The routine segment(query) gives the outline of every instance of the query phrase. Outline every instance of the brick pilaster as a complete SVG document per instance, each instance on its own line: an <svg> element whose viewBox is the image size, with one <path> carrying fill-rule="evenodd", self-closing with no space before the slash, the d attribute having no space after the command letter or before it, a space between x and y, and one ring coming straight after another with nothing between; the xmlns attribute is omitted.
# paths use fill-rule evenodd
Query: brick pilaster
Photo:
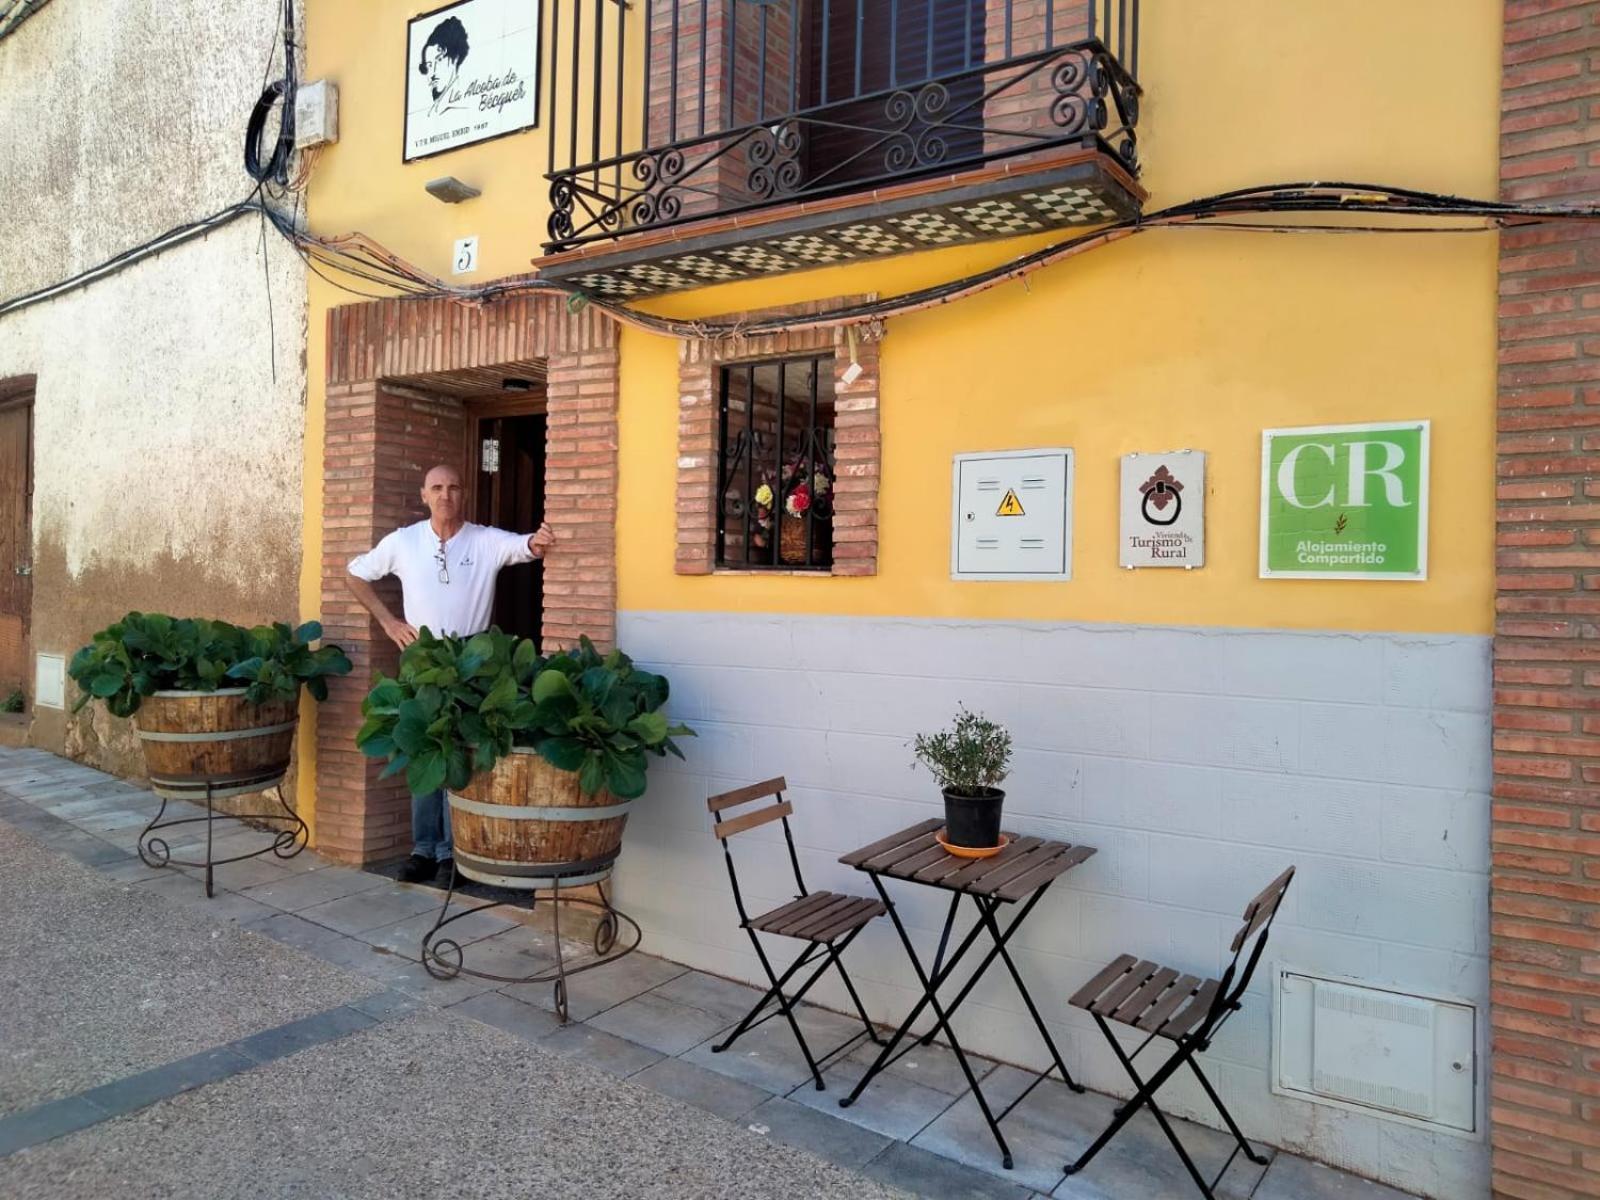
<svg viewBox="0 0 1600 1200"><path fill-rule="evenodd" d="M651 16L647 148L662 147L757 123L777 121L801 105L790 70L794 35L789 5L760 6L741 0L707 0L706 4L656 5ZM752 135L734 143L711 141L684 150L681 163L666 155L648 162L665 182L624 213L633 223L706 214L773 194L774 176L793 149L763 135ZM797 163L785 177L790 190L798 179Z"/></svg>
<svg viewBox="0 0 1600 1200"><path fill-rule="evenodd" d="M1078 106L1093 103L1086 55L1053 59L1042 69L997 73L985 79L985 89L993 89L983 107L986 154L1011 153L1027 143L1024 135L1059 136L1065 122L1054 119L1058 103L1066 120L1076 119ZM1089 4L1053 3L1048 0L986 0L984 15L984 62L995 63L1084 40L1089 32ZM1058 71L1062 72L1060 83L1069 86L1064 92L1057 84ZM997 85L1003 80L1014 80L1003 87Z"/></svg>
<svg viewBox="0 0 1600 1200"><path fill-rule="evenodd" d="M560 532L559 552L552 554L545 568L543 637L546 650L574 645L584 633L604 649L614 644L616 597L617 414L618 352L615 344L592 345L554 355L549 363L546 480L546 520Z"/></svg>
<svg viewBox="0 0 1600 1200"><path fill-rule="evenodd" d="M1495 1196L1527 1200L1568 1200L1600 1194L1600 688L1600 228L1570 222L1509 229L1502 233L1500 259L1497 610L1495 648L1491 1010L1493 1049L1490 1084ZM1506 5L1501 136L1501 191L1507 199L1600 201L1600 1L1512 0Z"/></svg>
<svg viewBox="0 0 1600 1200"><path fill-rule="evenodd" d="M353 739L362 722L360 704L376 674L395 672L399 652L349 593L344 581L349 560L372 546L390 531L425 516L418 492L423 473L438 462L464 466L463 418L459 405L394 393L375 380L328 388L324 470L322 618L326 637L346 648L355 667L350 676L333 682L318 715L318 845L325 853L354 862L394 857L410 848L409 810L402 780L378 781L379 767L357 751ZM395 613L403 611L397 584L387 579L379 589Z"/></svg>

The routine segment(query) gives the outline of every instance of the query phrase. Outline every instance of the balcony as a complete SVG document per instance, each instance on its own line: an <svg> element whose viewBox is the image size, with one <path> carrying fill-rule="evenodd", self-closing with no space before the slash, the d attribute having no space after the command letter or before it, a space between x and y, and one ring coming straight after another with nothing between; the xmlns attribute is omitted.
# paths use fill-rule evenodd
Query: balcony
<svg viewBox="0 0 1600 1200"><path fill-rule="evenodd" d="M1139 0L631 0L551 0L553 40L549 84L551 213L540 273L616 300L974 241L1108 222L1137 214L1145 195L1137 183Z"/></svg>

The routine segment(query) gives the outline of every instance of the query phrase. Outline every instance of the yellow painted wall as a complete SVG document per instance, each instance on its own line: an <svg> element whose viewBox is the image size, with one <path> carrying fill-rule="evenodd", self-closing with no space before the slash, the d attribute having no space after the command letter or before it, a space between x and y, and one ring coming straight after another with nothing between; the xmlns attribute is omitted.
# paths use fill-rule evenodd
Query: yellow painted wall
<svg viewBox="0 0 1600 1200"><path fill-rule="evenodd" d="M1488 633L1492 619L1495 244L1492 235L1276 235L1189 229L1151 232L944 309L891 321L883 350L880 572L874 579L681 577L672 573L677 354L674 342L630 330L623 335L619 592L623 609L698 609ZM1500 5L1492 0L1346 0L1144 0L1141 73L1147 92L1139 133L1152 208L1238 185L1320 179L1363 180L1490 197L1496 192ZM409 165L400 164L405 20L425 6L389 0L308 0L308 77L333 77L341 85L341 142L321 156L310 189L309 220L317 233L366 232L430 271L445 275L454 238L480 235L483 280L527 270L543 239L546 154L543 129ZM1430 581L1421 584L1257 580L1260 432L1264 427L1424 417L1434 421ZM1074 581L1048 584L953 583L948 576L950 456L960 451L1070 444L1077 452ZM1210 451L1207 565L1201 572L1123 571L1115 565L1117 455L1188 446ZM888 295L958 276L1044 243L1036 237L703 290L657 301L656 312L707 315L865 291ZM316 613L319 599L323 314L350 297L312 281L303 612ZM422 192L424 181L446 173L485 189L482 199L447 207Z"/></svg>
<svg viewBox="0 0 1600 1200"><path fill-rule="evenodd" d="M703 609L1478 633L1492 628L1496 246L1492 235L1267 234L1187 229L1150 232L951 306L891 321L883 348L879 576L871 579L680 577L672 574L674 465L676 368L674 345L631 330L624 335L619 559L622 609ZM1143 7L1141 151L1150 209L1233 187L1318 179L1381 182L1492 198L1497 186L1500 8L1488 0L1359 0L1306 4L1269 0L1147 0ZM1430 580L1422 583L1258 580L1260 431L1267 427L1430 417L1434 421ZM1076 449L1074 580L1069 583L955 583L948 577L951 456L957 452L1064 444ZM1196 572L1121 569L1116 564L1118 455L1187 447L1208 450L1207 567ZM888 295L958 276L1051 240L1047 237L928 254L689 293L651 306L676 316L700 316L867 291Z"/></svg>
<svg viewBox="0 0 1600 1200"><path fill-rule="evenodd" d="M1069 264L959 304L892 321L883 348L879 575L872 579L785 577L680 577L672 574L674 464L676 355L671 343L631 331L624 337L619 546L621 609L732 609L892 615L1485 633L1492 620L1494 299L1494 245L1491 237L1366 239L1171 229L1150 233ZM1433 420L1430 580L1421 584L1258 580L1260 431L1266 427L1397 419ZM960 583L949 580L950 457L957 452L1055 445L1076 449L1074 579L1069 583ZM1208 450L1207 565L1199 571L1123 570L1116 564L1118 455L1186 447ZM895 288L881 267L840 270L823 295ZM729 307L793 300L792 287L746 285Z"/></svg>

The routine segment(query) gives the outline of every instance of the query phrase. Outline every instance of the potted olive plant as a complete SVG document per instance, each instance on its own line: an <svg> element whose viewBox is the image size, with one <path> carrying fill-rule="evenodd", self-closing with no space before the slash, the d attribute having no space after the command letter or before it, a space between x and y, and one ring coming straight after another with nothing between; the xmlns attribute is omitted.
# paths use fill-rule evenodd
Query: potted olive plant
<svg viewBox="0 0 1600 1200"><path fill-rule="evenodd" d="M1000 842L1000 830L1004 793L998 786L1008 775L1012 746L1011 736L1004 727L960 706L952 728L931 734L918 734L913 742L916 757L934 776L943 790L946 817L945 840L949 845L973 849L998 849Z"/></svg>

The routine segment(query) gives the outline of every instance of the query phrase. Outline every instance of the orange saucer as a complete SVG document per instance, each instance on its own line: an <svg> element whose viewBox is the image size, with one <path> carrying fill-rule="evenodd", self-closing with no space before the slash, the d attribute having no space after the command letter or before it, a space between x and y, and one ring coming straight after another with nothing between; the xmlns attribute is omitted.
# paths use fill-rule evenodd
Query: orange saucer
<svg viewBox="0 0 1600 1200"><path fill-rule="evenodd" d="M934 834L937 842L949 853L957 857L979 859L991 857L1001 852L1012 840L1010 835L1002 834L1000 843L994 847L976 848L953 845L946 840L945 831L941 829Z"/></svg>

